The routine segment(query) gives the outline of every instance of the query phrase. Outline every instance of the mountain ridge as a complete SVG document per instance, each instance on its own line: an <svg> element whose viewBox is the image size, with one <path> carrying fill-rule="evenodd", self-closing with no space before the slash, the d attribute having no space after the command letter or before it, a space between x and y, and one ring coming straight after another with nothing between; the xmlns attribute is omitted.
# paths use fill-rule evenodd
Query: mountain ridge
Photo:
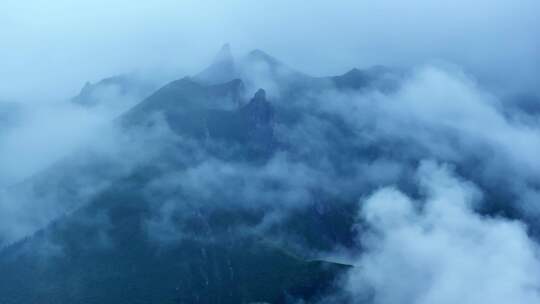
<svg viewBox="0 0 540 304"><path fill-rule="evenodd" d="M74 182L78 174L87 175L89 184L109 175L111 182L88 197L88 202L55 218L31 236L0 250L0 272L13 274L16 279L0 275L0 302L26 303L43 298L43 304L62 302L92 303L147 302L184 303L233 303L262 301L285 304L293 298L316 302L346 272L349 266L317 260L316 255L299 259L289 254L295 247L287 238L302 240L295 246L311 248L315 253L351 243L355 232L349 228L353 225L356 204L336 195L311 188L306 206L292 212L279 222L271 223L263 236L258 231L275 210L267 205L258 205L264 196L251 199L240 196L230 199L225 188L208 197L199 192L190 192L183 183L164 190L153 190L156 182L171 176L188 174L193 167L204 166L204 161L223 162L242 168L252 167L261 170L281 154L295 151L284 144L276 131L277 126L294 128L294 120L288 120L288 114L300 115L312 113L290 113L297 110L291 103L297 96L333 87L336 81L345 89L357 90L368 89L364 72L356 70L339 81L332 77L316 78L290 69L266 53L257 50L248 54L245 63L255 68L251 71L242 70L241 78L234 77L224 82L213 83L200 74L175 80L159 88L120 116L115 123L138 144L132 147L145 150L156 144L157 151L130 168L115 175L104 174L110 169L106 160L87 158L70 168L64 162L49 170L62 173L59 177L49 174L41 177L41 189L55 191L66 188L67 194L83 185ZM289 187L286 181L272 180L271 175L262 179L260 187L269 191ZM219 69L226 69L222 79L228 79L230 66L212 65L201 73L220 73ZM240 174L240 181L232 181L231 187L248 187L253 181L245 182ZM231 59L229 46L216 59L227 62ZM155 138L146 139L146 133L157 134ZM276 240L279 246L266 246ZM168 204L175 206L172 211L167 211ZM213 172L220 175L230 169ZM31 284L31 292L23 293ZM90 172L80 169L90 167Z"/></svg>

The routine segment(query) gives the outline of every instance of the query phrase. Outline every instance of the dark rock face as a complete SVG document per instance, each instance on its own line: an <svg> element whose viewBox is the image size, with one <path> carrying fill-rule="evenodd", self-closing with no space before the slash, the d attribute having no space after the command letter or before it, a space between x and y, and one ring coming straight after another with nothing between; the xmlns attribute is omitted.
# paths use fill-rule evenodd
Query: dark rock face
<svg viewBox="0 0 540 304"><path fill-rule="evenodd" d="M251 141L256 143L263 149L270 150L274 141L273 134L273 126L274 110L270 102L266 100L266 93L263 89L259 89L255 94L251 101L244 107L240 109L240 113L247 122L249 128L247 131L249 134Z"/></svg>
<svg viewBox="0 0 540 304"><path fill-rule="evenodd" d="M251 124L256 128L270 127L273 117L273 109L271 104L266 99L266 94L263 89L259 89L249 103L244 107L240 109L240 110L249 122Z"/></svg>
<svg viewBox="0 0 540 304"><path fill-rule="evenodd" d="M126 126L139 125L155 114L162 114L166 119L171 129L180 135L187 136L200 140L212 140L223 141L229 144L241 145L248 149L252 149L258 153L266 154L271 153L274 144L273 129L273 106L266 99L265 91L261 89L255 95L247 104L239 106L244 103L242 99L243 83L239 80L235 80L219 85L203 85L188 78L173 82L158 91L122 117L122 120ZM216 106L216 101L236 105L236 109L224 110Z"/></svg>

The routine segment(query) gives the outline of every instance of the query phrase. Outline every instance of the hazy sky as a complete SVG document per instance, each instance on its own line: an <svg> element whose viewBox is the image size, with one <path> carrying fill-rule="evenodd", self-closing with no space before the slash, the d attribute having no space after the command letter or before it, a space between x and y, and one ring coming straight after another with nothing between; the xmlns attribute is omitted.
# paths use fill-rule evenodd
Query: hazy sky
<svg viewBox="0 0 540 304"><path fill-rule="evenodd" d="M293 66L313 74L340 73L354 66L363 67L377 64L398 65L410 65L441 60L457 64L487 80L515 87L532 88L539 78L540 3L536 0L478 0L434 1L424 0L402 1L379 0L309 1L274 0L270 1L156 0L152 1L102 0L53 1L37 0L3 0L0 4L0 100L52 100L74 95L87 80L94 81L114 74L136 70L154 69L173 71L179 76L196 71L209 61L222 43L230 42L235 52L240 54L254 48L261 48Z"/></svg>

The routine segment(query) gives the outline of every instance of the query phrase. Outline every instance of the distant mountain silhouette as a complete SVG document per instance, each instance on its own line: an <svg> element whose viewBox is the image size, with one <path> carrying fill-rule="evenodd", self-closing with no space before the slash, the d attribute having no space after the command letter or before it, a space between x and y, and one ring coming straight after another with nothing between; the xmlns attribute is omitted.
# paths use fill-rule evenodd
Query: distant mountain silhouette
<svg viewBox="0 0 540 304"><path fill-rule="evenodd" d="M158 88L158 85L153 81L144 78L136 74L124 74L103 79L93 84L89 82L85 84L78 95L72 98L72 102L79 105L87 107L104 106L113 106L118 103L123 102L128 102L130 106L145 98Z"/></svg>

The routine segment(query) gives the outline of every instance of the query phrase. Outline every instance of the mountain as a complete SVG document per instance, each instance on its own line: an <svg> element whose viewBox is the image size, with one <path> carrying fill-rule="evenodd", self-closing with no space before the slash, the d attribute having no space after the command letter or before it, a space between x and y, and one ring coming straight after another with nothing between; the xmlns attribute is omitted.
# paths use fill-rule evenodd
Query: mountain
<svg viewBox="0 0 540 304"><path fill-rule="evenodd" d="M111 108L119 107L123 108L132 106L145 98L158 88L157 82L134 73L114 76L103 79L95 83L88 82L84 85L79 94L70 100L74 103L86 107L92 107L101 106Z"/></svg>
<svg viewBox="0 0 540 304"><path fill-rule="evenodd" d="M311 85L315 78L302 73L293 69L282 62L261 50L254 50L248 53L236 60L232 54L230 46L226 43L215 57L213 63L202 71L194 76L193 80L202 84L214 84L227 82L236 79L243 79L245 90L251 94L255 93L257 89L262 87L275 97L280 95L281 91L291 91L302 85Z"/></svg>
<svg viewBox="0 0 540 304"><path fill-rule="evenodd" d="M239 77L236 64L229 44L224 44L221 49L216 55L211 65L193 77L196 81L207 84L215 84L224 83L232 80Z"/></svg>
<svg viewBox="0 0 540 304"><path fill-rule="evenodd" d="M121 95L130 95L134 90L146 97L114 121L122 135L116 139L118 146L113 156L82 149L32 178L6 191L21 194L34 193L30 202L37 210L50 210L50 217L40 218L35 232L5 246L0 252L0 303L248 303L253 302L286 303L298 301L316 302L324 297L352 266L321 260L320 256L338 246L348 248L357 236L354 226L358 206L356 200L367 190L361 187L348 191L335 191L332 180L301 183L315 178L308 167L331 166L338 178L349 179L352 160L376 154L393 153L389 144L374 148L368 143L352 141L351 129L341 120L302 106L310 95L330 89L359 91L391 88L400 76L389 69L353 70L343 75L327 77L313 77L294 70L266 53L256 49L237 61L231 56L230 47L225 45L210 66L197 75L176 80L152 91L129 76L112 77L85 87L74 101L86 106L100 105L94 96L104 88L112 87ZM305 120L330 125L312 139L333 147L330 151L305 151L305 140L311 138L295 137ZM0 199L19 199L3 194Z"/></svg>
<svg viewBox="0 0 540 304"><path fill-rule="evenodd" d="M386 92L396 90L405 76L403 71L402 71L381 66L377 66L364 70L362 70L355 68L342 75L332 77L332 83L339 89L352 89L356 90L363 89L377 89Z"/></svg>
<svg viewBox="0 0 540 304"><path fill-rule="evenodd" d="M274 303L285 303L288 297L312 298L323 291L346 266L315 261L305 261L289 254L278 247L250 237L238 237L226 229L237 221L237 210L229 221L225 215L193 217L193 222L181 223L184 231L190 229L196 232L196 237L179 238L172 242L164 243L150 237L145 230L145 223L152 215L154 206L145 196L141 187L150 175L146 172L138 172L112 186L97 197L85 207L70 215L59 219L45 229L28 239L11 246L0 254L0 268L5 275L0 276L0 303L135 303L235 303L264 301ZM204 211L196 209L188 211L194 215Z"/></svg>

